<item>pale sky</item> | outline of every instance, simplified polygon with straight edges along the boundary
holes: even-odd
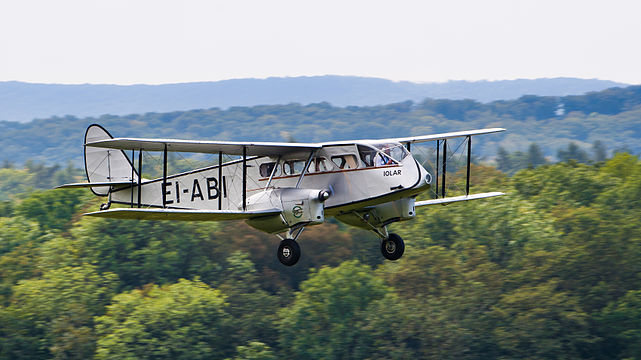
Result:
[[[421,82],[440,82],[450,80],[491,80],[550,77],[596,78],[635,84],[641,84],[641,1],[503,0],[377,1],[231,0],[223,1],[107,0],[0,0],[0,81],[12,80],[49,83],[69,83],[150,84],[291,76],[352,75]]]

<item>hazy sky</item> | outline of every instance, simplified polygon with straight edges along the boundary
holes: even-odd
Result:
[[[253,77],[320,75],[331,74],[367,76],[425,82],[464,80],[563,77],[597,78],[641,84],[641,1],[490,0],[458,1],[370,1],[238,0],[216,1],[111,0],[105,1],[79,0],[0,0],[0,81],[12,80],[53,83],[159,83],[205,81]]]

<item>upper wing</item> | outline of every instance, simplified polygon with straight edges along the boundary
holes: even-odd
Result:
[[[107,218],[144,220],[174,220],[197,221],[208,221],[239,220],[253,218],[262,216],[278,214],[282,211],[278,209],[261,210],[257,211],[240,211],[218,210],[200,210],[149,208],[142,209],[138,208],[118,208],[87,213],[83,215]]]
[[[378,140],[376,141],[385,142],[415,143],[423,142],[453,138],[485,134],[500,132],[507,130],[503,128],[489,128],[487,129],[469,130],[465,131],[444,133],[438,134],[417,136],[411,137],[397,138],[393,138]]]
[[[445,204],[456,202],[472,200],[492,197],[504,195],[506,194],[502,192],[490,192],[488,193],[482,193],[451,197],[440,198],[422,201],[415,202],[415,206],[417,207],[430,205]]]
[[[206,141],[196,141],[172,139],[152,139],[130,138],[114,138],[85,143],[86,146],[127,150],[163,151],[166,147],[167,151],[182,152],[207,153],[216,153],[220,152],[230,155],[243,155],[244,148],[248,156],[271,156],[304,151],[308,152],[320,148],[321,144],[297,143],[257,142]]]

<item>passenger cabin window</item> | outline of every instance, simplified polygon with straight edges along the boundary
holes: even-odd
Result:
[[[330,170],[326,159],[321,157],[315,157],[311,162],[308,171],[310,173],[326,172]]]
[[[344,155],[332,156],[331,159],[334,164],[340,169],[354,169],[358,167],[358,162],[356,156],[351,154],[346,154]]]
[[[267,163],[260,164],[259,168],[259,172],[261,177],[270,177],[275,166],[277,168],[274,172],[274,176],[278,176],[279,168],[277,163],[275,162],[269,162]]]
[[[285,175],[294,175],[301,174],[305,166],[306,162],[305,160],[289,160],[283,162],[283,171]]]

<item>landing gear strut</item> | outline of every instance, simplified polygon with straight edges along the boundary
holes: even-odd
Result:
[[[394,233],[389,233],[387,238],[382,239],[381,244],[381,251],[384,257],[389,260],[397,260],[403,255],[405,246],[402,238],[398,235]]]
[[[286,238],[280,242],[277,253],[277,257],[282,264],[288,266],[292,266],[296,264],[300,258],[301,252],[299,244],[293,239]]]

